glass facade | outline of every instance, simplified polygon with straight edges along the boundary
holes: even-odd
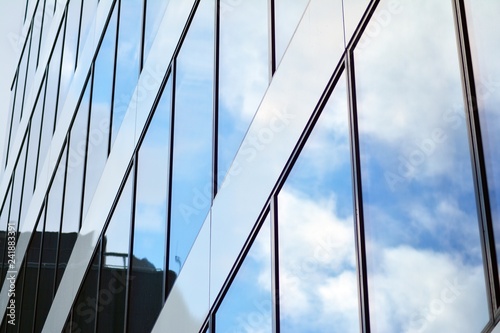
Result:
[[[190,0],[182,1],[130,0],[26,0],[24,24],[10,95],[0,189],[0,332],[407,332],[500,332],[500,240],[500,172],[497,166],[500,92],[496,22],[500,7],[494,0],[413,1],[409,0]]]

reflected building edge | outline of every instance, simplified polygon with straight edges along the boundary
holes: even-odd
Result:
[[[13,332],[436,332],[492,332],[499,330],[500,282],[498,271],[499,209],[497,148],[498,100],[498,38],[494,33],[498,6],[494,0],[445,2],[398,0],[225,1],[27,0],[19,60],[12,83],[0,193],[0,333]]]

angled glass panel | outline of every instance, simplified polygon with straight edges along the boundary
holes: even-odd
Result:
[[[165,293],[164,280],[170,288],[173,281],[169,274],[165,275],[166,261],[165,257],[167,230],[166,225],[167,217],[167,198],[169,173],[171,106],[172,81],[168,80],[138,153],[134,232],[130,280],[128,320],[128,329],[132,332],[150,332],[162,308]]]
[[[41,130],[39,138],[39,147],[37,155],[37,166],[35,184],[35,188],[40,175],[47,157],[51,142],[54,128],[54,123],[55,109],[51,108],[50,96],[48,94],[49,89],[46,81],[44,81],[44,84],[41,89],[37,104],[38,103],[46,104],[45,105],[42,111]]]
[[[41,45],[45,45],[46,43],[46,39],[47,35],[50,30],[50,25],[51,25],[54,14],[56,4],[56,0],[47,0],[43,1],[45,2],[42,21],[43,20],[42,36]]]
[[[32,73],[34,73],[38,65],[38,59],[40,52],[42,31],[43,27],[43,13],[45,2],[45,0],[39,0],[37,5],[32,22],[32,38],[30,56],[30,63],[29,65],[32,69]],[[29,76],[30,86],[33,80],[34,75]]]
[[[23,202],[22,203],[23,183],[24,185],[25,170],[27,151],[27,141],[26,136],[21,148],[16,165],[15,169],[14,184],[12,196],[10,212],[9,223],[16,225],[16,230],[19,230],[19,226],[20,222],[19,220]]]
[[[84,48],[86,40],[87,40],[91,26],[92,21],[96,13],[97,8],[98,0],[83,0],[83,4],[81,17],[80,28],[80,35],[79,40],[78,57],[80,58]]]
[[[84,219],[92,198],[94,194],[106,162],[108,154],[110,123],[110,119],[112,100],[113,72],[115,49],[117,11],[116,6],[109,22],[94,65],[91,112],[88,137],[85,192],[83,214]]]
[[[372,332],[480,332],[489,320],[484,272],[468,138],[464,113],[461,76],[458,60],[452,2],[418,1],[401,1],[402,11],[365,47],[355,51],[364,218],[367,245],[368,285]],[[371,21],[365,33],[376,28],[377,21]],[[386,7],[391,1],[381,1],[377,11]]]
[[[500,167],[500,148],[498,144],[500,140],[500,79],[500,66],[497,60],[500,56],[500,49],[497,44],[498,37],[494,33],[497,26],[496,15],[500,10],[500,2],[488,0],[474,1],[466,1],[468,8],[468,16],[469,33],[471,40],[471,51],[473,55],[476,90],[480,121],[487,172],[488,187],[490,198],[491,211],[494,224],[496,248],[498,261],[500,250]]]
[[[366,31],[361,39],[358,43],[358,47],[360,48],[370,43],[370,38],[376,38],[378,31],[373,29],[374,28],[382,29],[389,25],[394,15],[399,15],[403,7],[400,1],[389,1],[380,5],[380,7],[377,11],[376,15],[372,17],[372,29]],[[345,39],[345,44],[348,44],[365,11],[366,11],[367,7],[370,2],[369,0],[343,0]]]
[[[18,77],[16,73],[10,94],[10,101],[9,108],[7,111],[7,120],[5,128],[6,132],[4,135],[4,149],[2,158],[2,162],[5,161],[5,162],[2,166],[2,170],[4,170],[9,160],[10,147],[11,143],[11,135],[13,135],[13,123],[15,108],[16,93],[16,89]]]
[[[214,4],[213,0],[201,1],[177,59],[175,90],[175,113],[171,212],[171,236],[169,263],[169,270],[178,274],[198,233],[211,205],[212,187],[213,93],[213,20]],[[200,60],[200,53],[205,56]]]
[[[0,213],[0,264],[1,262],[0,271],[0,278],[4,276],[4,269],[6,273],[8,270],[8,256],[9,252],[8,249],[9,243],[11,243],[13,239],[9,239],[9,236],[15,236],[15,233],[10,235],[8,227],[9,223],[9,212],[12,190],[11,184],[10,183],[7,191],[7,195],[3,199],[1,208]]]
[[[276,62],[278,65],[288,45],[309,2],[309,0],[297,0],[293,1],[279,0],[275,0],[275,42]]]
[[[144,37],[144,48],[143,52],[144,56],[143,58],[145,62],[146,61],[151,47],[158,31],[159,27],[164,15],[166,9],[169,3],[169,0],[147,0],[146,3],[146,17]]]
[[[226,8],[221,3],[220,24],[219,96],[218,167],[217,181],[220,186],[230,166],[269,83],[268,8],[268,0],[255,0],[253,1],[237,1],[225,2]]]
[[[24,100],[25,92],[25,88],[27,69],[29,49],[30,43],[30,38],[31,34],[29,33],[27,37],[27,40],[22,53],[21,58],[18,69],[16,88],[16,91],[13,115],[11,126],[11,138],[9,144],[11,148],[17,133],[17,129],[22,115],[23,109]]]
[[[102,257],[100,277],[99,282],[97,332],[122,332],[124,328],[126,308],[126,301],[127,277],[129,261],[129,252],[132,204],[132,195],[134,179],[130,175],[123,188],[102,240]],[[132,170],[131,175],[135,172]]]
[[[53,297],[55,293],[55,283],[58,247],[63,237],[60,233],[61,217],[63,202],[63,195],[67,161],[67,146],[64,145],[62,155],[57,167],[47,198],[46,209],[46,219],[43,237],[43,243],[40,262],[40,269],[38,281],[39,285],[36,301],[36,307],[35,332],[40,332],[42,328],[52,303]]]
[[[38,283],[41,248],[43,240],[43,231],[45,223],[45,209],[43,209],[40,216],[28,246],[24,261],[24,275],[22,299],[20,303],[19,332],[33,332],[35,311],[35,304],[37,292],[37,288],[41,287]]]
[[[126,112],[139,78],[140,68],[141,45],[143,9],[143,0],[120,0],[119,5],[119,26],[116,65],[114,103],[112,115],[112,134],[111,145],[113,144]]]
[[[45,106],[47,115],[46,126],[50,128],[54,131],[56,125],[49,125],[50,122],[55,123],[60,116],[63,105],[58,103],[59,90],[60,84],[61,64],[63,51],[64,29],[64,22],[63,22],[58,33],[53,51],[50,57],[47,73],[47,92]]]
[[[278,197],[280,306],[280,323],[282,332],[359,332],[358,301],[352,196],[349,130],[345,77],[341,76],[322,113],[292,169]]]
[[[273,306],[271,284],[271,251],[270,218],[268,217],[265,221],[251,247],[229,288],[216,313],[215,327],[217,332],[272,332],[272,310]]]
[[[36,68],[38,50],[40,39],[40,27],[36,28],[33,24],[30,28],[31,30],[29,46],[29,51],[27,54],[28,58],[27,63],[27,67],[24,96],[24,105],[28,100],[30,95]],[[23,105],[21,116],[30,111]]]
[[[101,257],[101,241],[96,245],[97,249],[91,261],[90,266],[87,271],[75,302],[68,316],[68,320],[63,331],[66,333],[82,331],[80,332],[95,332],[96,317],[98,312],[97,304],[98,294],[98,286],[99,272]]]

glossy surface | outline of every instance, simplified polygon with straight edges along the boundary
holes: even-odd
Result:
[[[451,3],[428,1],[401,1],[403,10],[367,47],[356,50],[355,55],[363,189],[364,220],[366,231],[371,327],[373,332],[480,332],[488,320],[486,291],[467,133],[464,112],[461,81]],[[374,28],[378,21],[372,21],[366,32]],[[380,11],[390,1],[381,1]]]

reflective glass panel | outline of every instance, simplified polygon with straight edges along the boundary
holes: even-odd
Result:
[[[366,9],[370,1],[368,0],[343,0],[344,18],[345,40],[345,44],[348,44]],[[372,17],[373,24],[377,24],[377,27],[385,26],[389,25],[394,15],[398,15],[402,7],[400,1],[395,0],[391,1],[387,1],[381,4],[375,16]],[[358,48],[364,47],[365,43],[369,44],[371,38],[375,37],[377,31],[371,30],[367,30],[361,39],[358,43]]]
[[[49,151],[51,141],[54,128],[54,124],[55,108],[50,108],[52,107],[50,99],[52,96],[48,95],[50,89],[46,83],[41,89],[39,98],[37,103],[44,103],[45,106],[42,112],[43,116],[42,117],[40,138],[39,139],[39,148],[37,158],[37,167],[35,185],[38,180]]]
[[[42,328],[50,308],[55,291],[54,286],[56,273],[57,255],[57,248],[60,237],[61,216],[63,203],[63,194],[66,170],[67,149],[65,144],[63,148],[63,152],[55,173],[49,192],[46,207],[46,221],[44,230],[39,277],[39,282],[38,294],[36,300],[36,309],[35,332],[40,332]]]
[[[63,52],[58,100],[58,109],[61,110],[64,104],[69,88],[71,82],[73,78],[76,65],[78,38],[80,17],[81,7],[81,2],[84,0],[72,0],[68,2],[66,18],[64,25],[65,29]]]
[[[46,43],[46,38],[48,33],[50,29],[50,25],[51,25],[55,8],[56,2],[56,0],[46,0],[43,2],[45,2],[43,14],[43,21],[42,36],[42,40],[41,45],[47,44]]]
[[[38,57],[40,53],[40,46],[42,29],[43,17],[43,12],[45,0],[40,0],[38,2],[32,23],[32,38],[30,56],[30,62],[29,66],[33,69],[29,71],[33,74],[37,67],[38,63]],[[33,79],[34,75],[30,75],[28,79],[29,81],[29,85],[31,86]]]
[[[118,43],[115,86],[114,104],[112,116],[112,137],[111,144],[113,144],[126,112],[133,93],[138,81],[140,70],[141,40],[143,3],[142,0],[121,0],[119,8],[119,22]]]
[[[211,205],[212,179],[213,74],[213,16],[214,4],[213,0],[201,1],[176,62],[175,113],[173,165],[171,211],[171,241],[170,246],[169,269],[178,274],[185,260]]]
[[[491,209],[495,232],[497,255],[497,261],[500,253],[500,167],[500,145],[500,106],[500,65],[498,61],[500,54],[500,48],[497,42],[499,37],[496,33],[498,26],[497,15],[500,11],[500,5],[499,1],[489,0],[472,1],[468,0],[468,16],[469,32],[473,57],[477,99],[479,109],[480,121],[487,172],[488,187],[490,198]]]
[[[149,332],[152,328],[162,307],[165,293],[163,281],[170,278],[164,276],[166,260],[165,256],[166,242],[167,200],[169,169],[170,137],[171,107],[171,80],[169,80],[165,88],[138,153],[134,232],[133,245],[133,253],[131,267],[131,277],[129,295],[130,304],[128,320],[128,329],[133,332]],[[167,280],[169,287],[173,281]]]
[[[81,26],[79,42],[78,57],[81,55],[85,45],[85,43],[88,37],[91,26],[92,21],[94,18],[97,8],[98,0],[83,0],[83,4],[81,18],[80,26]]]
[[[270,219],[267,218],[261,228],[248,253],[230,286],[221,304],[216,313],[216,319],[215,326],[217,332],[272,332],[272,310],[273,304],[272,300],[271,279],[271,250]]]
[[[47,124],[50,122],[56,122],[61,113],[62,105],[57,106],[59,89],[61,68],[61,63],[63,48],[64,24],[63,24],[58,33],[55,45],[49,61],[47,79],[47,90],[45,106],[45,112],[47,115]],[[46,125],[50,128],[53,126]]]
[[[129,177],[126,182],[103,237],[102,259],[100,277],[99,282],[97,332],[122,332],[124,329],[126,304],[127,273],[129,262],[129,246],[133,181],[133,177]]]
[[[345,77],[341,76],[322,113],[278,196],[279,251],[280,301],[280,322],[282,332],[359,332],[358,302],[352,195],[348,116]]]
[[[28,56],[30,41],[29,43],[31,34],[28,34],[27,41],[22,54],[18,69],[15,100],[14,107],[11,129],[11,138],[9,144],[11,148],[17,134],[17,130],[22,114],[25,91],[25,86],[27,70]]]
[[[144,60],[146,61],[151,47],[158,30],[166,9],[169,3],[169,0],[146,0],[146,17],[144,39],[144,50],[143,52],[144,56]]]
[[[92,96],[91,113],[88,137],[86,178],[85,183],[85,195],[83,213],[83,221],[97,186],[106,162],[108,154],[110,119],[113,79],[113,68],[115,52],[115,47],[117,16],[117,10],[116,7],[109,22],[94,65]]]
[[[463,101],[460,68],[458,60],[452,2],[418,1],[400,1],[402,9],[400,14],[392,17],[391,24],[380,29],[378,20],[372,20],[366,31],[380,30],[368,46],[355,51],[364,218],[366,232],[371,326],[373,332],[480,332],[489,319],[475,196]],[[381,1],[379,9],[383,10],[391,1]]]
[[[16,92],[16,88],[18,79],[16,73],[10,94],[10,103],[9,108],[7,111],[7,120],[5,130],[6,128],[6,132],[4,135],[5,140],[4,143],[4,149],[2,158],[2,162],[5,161],[5,162],[2,166],[2,170],[4,170],[9,160],[10,146],[11,139],[11,135],[13,135],[13,123],[15,108]]]
[[[0,215],[0,264],[1,262],[0,269],[0,282],[2,282],[3,272],[8,270],[7,266],[8,260],[8,245],[9,241],[8,236],[9,236],[8,231],[9,211],[11,198],[12,188],[10,184],[7,191],[7,195],[3,199]]]
[[[27,153],[27,142],[26,137],[22,145],[21,150],[16,165],[15,169],[14,184],[12,196],[11,208],[10,212],[9,223],[16,225],[16,230],[19,230],[19,222],[20,213],[22,209],[22,195],[25,172],[26,159]]]
[[[278,65],[293,35],[302,16],[310,0],[297,0],[293,1],[281,0],[275,0],[275,42],[276,62]]]
[[[268,9],[268,0],[253,0],[251,1],[222,1],[220,11],[219,99],[218,168],[217,181],[221,184],[230,166],[269,83]]]

